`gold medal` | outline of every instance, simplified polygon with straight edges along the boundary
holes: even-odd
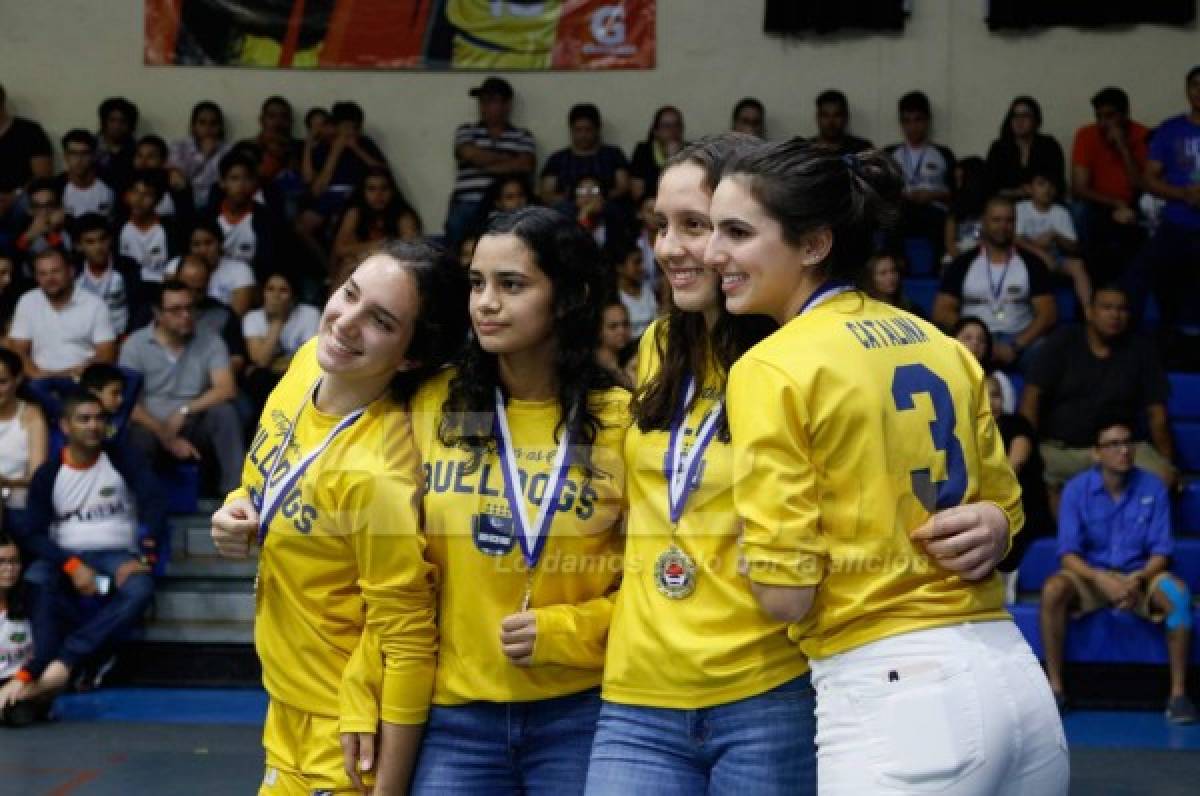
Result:
[[[695,590],[697,570],[694,561],[676,545],[672,544],[669,548],[659,555],[655,564],[655,580],[658,591],[666,597],[672,599],[682,599],[691,595]]]

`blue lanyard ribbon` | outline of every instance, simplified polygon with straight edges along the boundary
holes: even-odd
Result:
[[[805,301],[795,316],[798,317],[822,303],[840,294],[854,290],[854,286],[838,281],[828,281],[823,284],[811,295]]]
[[[567,457],[570,445],[570,421],[566,424],[552,467],[553,478],[542,497],[535,521],[531,524],[527,511],[518,468],[513,450],[511,431],[509,427],[502,392],[498,387],[495,392],[495,412],[493,426],[493,435],[497,445],[503,478],[505,494],[524,558],[531,570],[536,567],[549,536],[550,526],[570,468]]]
[[[265,541],[271,522],[286,498],[312,463],[326,451],[337,437],[354,424],[365,412],[366,407],[361,407],[348,414],[329,432],[321,443],[301,459],[294,469],[282,476],[278,484],[272,485],[276,474],[285,457],[303,410],[316,393],[321,381],[318,377],[295,413],[264,482],[262,495],[258,507],[260,513],[258,539],[260,546]]]
[[[670,430],[667,454],[663,472],[667,481],[668,508],[672,523],[678,524],[690,495],[694,492],[696,476],[705,451],[713,438],[724,409],[723,401],[719,400],[704,418],[696,432],[696,437],[690,450],[683,452],[683,439],[685,432],[687,407],[695,394],[696,386],[694,377],[689,374],[683,397],[675,413]]]
[[[1012,252],[1006,261],[998,283],[993,282],[992,275],[993,269],[989,254],[984,248],[981,252],[985,263],[985,268],[994,305],[998,305],[1000,302],[1001,294],[1010,268],[1013,260]]]

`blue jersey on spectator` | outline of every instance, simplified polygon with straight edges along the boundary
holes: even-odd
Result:
[[[1074,554],[1080,556],[1093,568],[1127,573],[1142,569],[1152,555],[1170,556],[1173,550],[1170,522],[1169,497],[1164,483],[1152,473],[1135,466],[1128,476],[1120,500],[1114,501],[1105,489],[1100,469],[1097,465],[1071,479],[1064,488],[1060,505],[1058,547],[1058,555]]]
[[[1163,179],[1169,184],[1176,187],[1200,185],[1200,126],[1190,120],[1189,115],[1179,115],[1163,122],[1154,133],[1149,150],[1149,159],[1161,163],[1163,167]],[[1172,200],[1167,202],[1163,219],[1173,224],[1195,231],[1200,231],[1200,210],[1184,202]]]

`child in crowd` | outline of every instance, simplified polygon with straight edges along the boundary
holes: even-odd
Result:
[[[901,278],[902,267],[899,256],[889,252],[879,252],[868,261],[866,272],[867,280],[863,287],[866,293],[871,297],[918,316],[923,314],[902,291]]]
[[[631,337],[637,340],[658,314],[658,303],[652,286],[645,278],[642,250],[636,244],[626,241],[614,241],[607,249],[616,272],[617,286],[620,299],[628,311]]]
[[[398,187],[392,174],[387,168],[370,167],[362,183],[351,195],[337,233],[332,252],[334,260],[350,259],[356,260],[384,239],[419,240],[422,235],[422,225],[419,217]]]
[[[134,170],[146,170],[161,173],[166,190],[155,210],[159,218],[170,218],[174,220],[177,228],[187,224],[195,211],[190,184],[185,176],[176,168],[167,168],[168,156],[167,145],[161,137],[154,135],[146,135],[139,140],[134,151],[133,164]]]
[[[215,216],[222,232],[224,256],[244,262],[251,267],[256,276],[265,278],[274,262],[276,235],[270,212],[265,206],[255,201],[255,195],[258,189],[257,169],[255,163],[243,155],[234,151],[220,160],[220,185],[224,195]]]
[[[166,192],[161,172],[146,170],[135,171],[124,197],[130,216],[120,229],[118,248],[119,253],[138,264],[142,281],[160,284],[164,281],[165,266],[178,249],[174,226],[158,216],[156,210]]]
[[[31,698],[36,689],[36,683],[25,682],[16,676],[34,656],[34,640],[22,578],[23,573],[21,552],[14,539],[6,531],[0,530],[0,725],[15,727],[30,725],[48,705],[40,705]]]
[[[218,165],[221,159],[228,151],[228,146],[225,142],[225,126],[223,112],[216,103],[205,100],[194,105],[191,115],[189,136],[175,141],[172,145],[168,161],[168,167],[179,170],[190,183],[196,208],[207,208],[210,191],[219,179]]]
[[[62,187],[61,200],[66,215],[75,218],[88,213],[96,213],[110,218],[114,211],[114,197],[111,188],[98,177],[95,165],[96,137],[85,129],[72,129],[64,135],[61,142],[65,165],[65,171],[59,178]]]
[[[106,436],[109,441],[124,440],[128,428],[130,416],[136,403],[141,387],[140,375],[133,371],[126,372],[117,366],[105,363],[95,363],[87,367],[80,375],[79,386],[95,395],[108,415],[108,425]]]
[[[27,187],[25,193],[29,215],[28,223],[21,234],[16,238],[15,249],[27,259],[21,275],[32,278],[32,270],[27,266],[34,256],[48,248],[70,249],[71,241],[65,225],[66,217],[61,204],[61,187],[55,178],[34,178]]]
[[[106,220],[98,214],[86,214],[75,223],[75,233],[78,253],[83,262],[76,279],[77,286],[101,299],[107,307],[113,331],[120,337],[149,321],[150,313],[143,281],[144,267],[125,255],[113,256],[112,243]]]
[[[1080,305],[1086,309],[1091,303],[1091,282],[1083,261],[1078,255],[1080,248],[1071,215],[1063,205],[1056,203],[1057,189],[1053,176],[1043,172],[1034,174],[1027,187],[1030,197],[1016,204],[1016,232],[1019,243],[1039,255],[1052,270],[1065,273],[1071,280]]]
[[[954,168],[955,193],[946,219],[943,264],[948,264],[961,254],[978,246],[982,227],[982,218],[989,195],[990,186],[986,163],[981,157],[964,157]]]
[[[203,261],[211,275],[208,282],[207,295],[230,308],[238,318],[244,317],[254,302],[257,289],[254,273],[247,263],[223,255],[224,235],[221,224],[215,219],[207,218],[195,222],[186,241],[186,254],[197,257]],[[178,273],[182,257],[178,257],[167,264],[167,273],[172,276]]]
[[[631,341],[630,324],[630,313],[620,298],[614,296],[607,302],[602,311],[599,344],[596,353],[596,361],[611,374],[618,383],[632,389],[633,383],[622,368],[621,356]]]

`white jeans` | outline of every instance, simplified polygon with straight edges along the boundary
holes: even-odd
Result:
[[[1014,623],[1008,620],[974,623],[920,631],[884,639],[811,664],[817,704],[818,790],[822,796],[931,793],[960,795],[1055,796],[1067,793],[1069,777],[1067,744],[1053,696],[1042,669]]]

